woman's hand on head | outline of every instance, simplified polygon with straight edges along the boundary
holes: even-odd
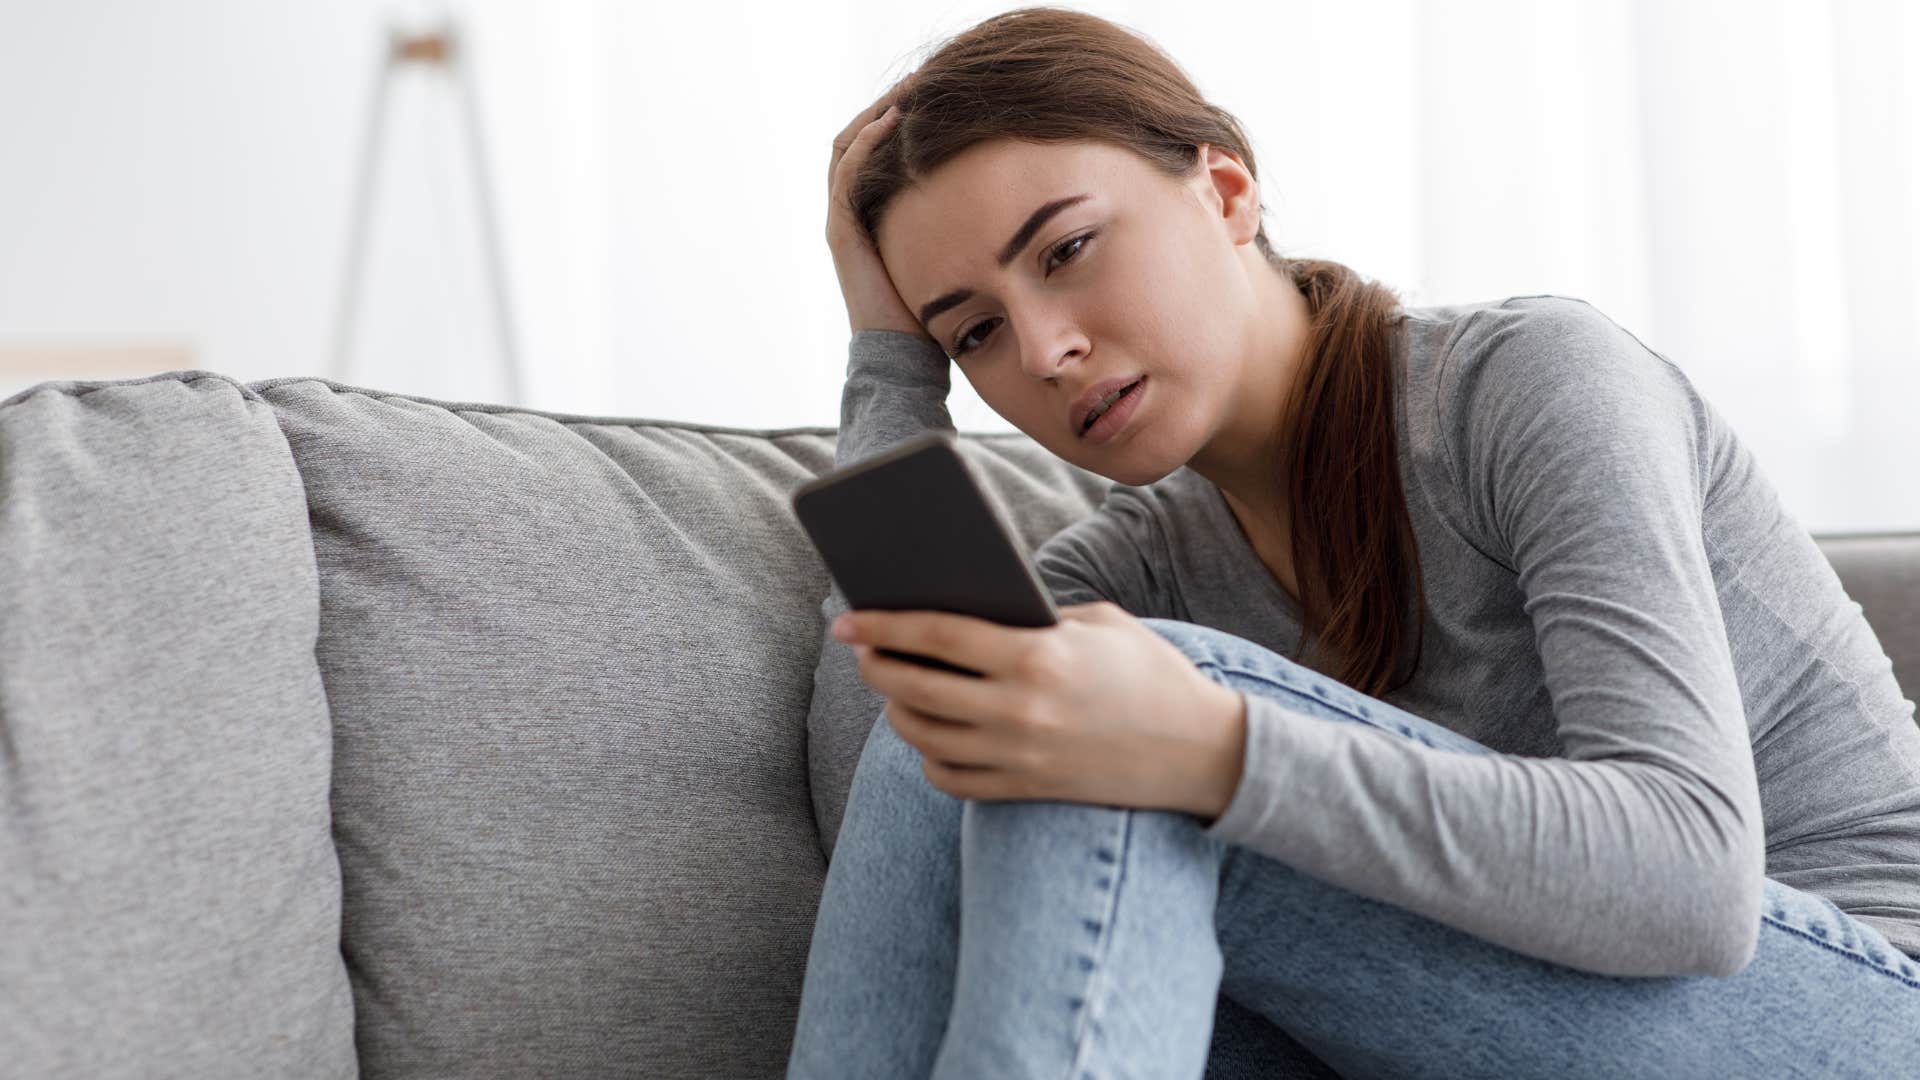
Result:
[[[945,611],[848,611],[854,643],[863,681],[887,698],[886,719],[902,739],[921,752],[931,785],[957,798],[981,800],[1041,799],[1217,815],[1239,772],[1222,773],[1228,756],[1240,753],[1238,693],[1205,676],[1181,650],[1116,604],[1104,602],[1061,606],[1062,621],[1047,628],[1019,628]],[[880,648],[943,660],[981,675],[953,673],[878,654]]]
[[[912,77],[911,72],[858,114],[834,140],[829,172],[829,207],[826,234],[853,331],[865,329],[895,330],[929,337],[898,294],[874,245],[868,240],[855,215],[850,199],[851,181],[877,141],[898,123],[898,111],[887,112]]]

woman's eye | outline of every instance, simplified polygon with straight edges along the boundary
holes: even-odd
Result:
[[[1070,261],[1097,235],[1097,230],[1067,240],[1054,248],[1048,253],[1058,259],[1058,263],[1050,264],[1048,268]],[[990,318],[974,324],[963,331],[954,343],[954,350],[953,354],[955,358],[980,346],[983,342],[978,341],[968,344],[975,332],[998,320]]]
[[[962,333],[955,343],[954,350],[955,357],[970,351],[978,346],[978,342],[967,344],[974,332],[997,320],[990,318],[977,323]]]
[[[1058,258],[1061,263],[1069,261],[1078,254],[1085,244],[1093,239],[1096,233],[1091,232],[1064,242],[1053,249],[1052,254]],[[1070,253],[1063,255],[1069,248],[1073,248]]]

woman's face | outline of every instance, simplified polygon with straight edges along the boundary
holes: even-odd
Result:
[[[1262,317],[1263,292],[1278,276],[1251,242],[1259,226],[1258,189],[1235,157],[1206,146],[1190,179],[1171,179],[1128,150],[1101,142],[1039,143],[998,139],[971,147],[893,199],[878,224],[878,251],[902,298],[994,412],[1061,458],[1124,484],[1145,485],[1209,453],[1221,463],[1268,448],[1278,415],[1278,362],[1260,354],[1276,344],[1274,319]],[[1071,420],[1076,400],[1103,379],[1147,376],[1123,428],[1101,445],[1088,442]]]

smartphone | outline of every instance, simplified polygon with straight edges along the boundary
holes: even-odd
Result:
[[[1058,608],[1016,539],[1017,534],[997,511],[949,432],[934,430],[866,460],[824,474],[795,488],[790,503],[852,609],[931,610],[959,613],[1017,627],[1047,627],[1059,622]],[[934,668],[975,676],[982,674],[935,658],[881,649],[881,654]]]

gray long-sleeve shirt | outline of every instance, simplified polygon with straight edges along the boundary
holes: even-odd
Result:
[[[1394,337],[1401,470],[1427,591],[1423,657],[1413,680],[1384,699],[1502,752],[1464,756],[1291,712],[1280,702],[1248,693],[1244,773],[1227,809],[1207,831],[1358,893],[1401,906],[1531,956],[1610,975],[1730,974],[1749,959],[1758,928],[1761,875],[1824,897],[1920,959],[1920,729],[1876,637],[1807,532],[1786,512],[1745,446],[1674,365],[1583,301],[1542,296],[1404,310]],[[1178,619],[1222,629],[1292,657],[1299,650],[1298,606],[1260,560],[1215,486],[1185,466],[1150,486],[1111,485],[1100,509],[1051,535],[1033,558],[1058,603],[1110,600],[1135,615]],[[894,331],[856,331],[851,342],[835,462],[848,465],[932,428],[950,430],[948,359],[932,339]],[[825,638],[808,727],[817,770],[847,774],[883,699],[864,684],[848,648]],[[830,852],[842,807],[821,807]],[[836,585],[821,606],[828,621],[847,607]]]

